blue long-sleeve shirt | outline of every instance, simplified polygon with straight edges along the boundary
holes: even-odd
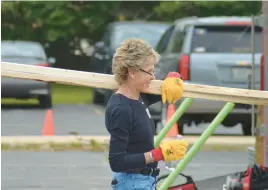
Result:
[[[130,170],[134,169],[143,168],[146,166],[145,160],[144,153],[150,151],[154,148],[154,131],[155,126],[147,107],[161,100],[161,95],[141,94],[140,101],[136,100],[130,99],[120,94],[113,94],[108,102],[106,107],[105,118],[105,124],[107,129],[110,134],[109,161],[112,171],[117,172],[121,172]],[[157,162],[147,164],[147,167],[157,167]]]

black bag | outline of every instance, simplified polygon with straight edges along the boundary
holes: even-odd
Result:
[[[234,175],[230,176],[228,176],[230,180],[229,179],[229,184],[226,184],[228,190],[268,190],[268,167],[260,166],[256,164],[252,165],[254,166],[248,168],[246,171],[242,172],[235,173]]]
[[[186,180],[187,181],[183,184],[176,185],[168,188],[168,190],[198,190],[195,183],[192,178],[193,177],[185,175],[181,173],[179,174],[184,177]],[[156,185],[156,187],[159,182],[163,180],[169,176],[169,174],[165,174],[167,175],[163,175],[157,178]],[[157,188],[155,189],[157,190]]]
[[[248,181],[249,181],[249,189],[252,190],[268,190],[268,167],[260,166],[255,164],[256,165],[252,165],[254,166],[250,168],[247,170],[252,172],[247,172],[251,174]]]

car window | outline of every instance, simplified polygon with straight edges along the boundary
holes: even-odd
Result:
[[[217,53],[251,53],[251,30],[250,26],[195,26],[192,39],[191,50],[193,52],[200,53],[204,52]],[[260,53],[262,45],[261,44],[262,35],[261,33],[262,31],[260,27],[256,27],[255,32],[256,30],[255,37],[255,51]]]
[[[110,31],[110,26],[108,26],[105,30],[104,34],[103,35],[102,40],[107,46],[110,45],[110,34],[111,36]]]
[[[1,57],[10,57],[8,56],[17,57],[25,57],[38,58],[45,59],[45,53],[41,46],[37,45],[38,44],[24,43],[8,43],[2,42],[1,45]]]
[[[155,47],[158,41],[161,36],[169,26],[168,24],[159,24],[153,23],[155,24],[135,24],[119,25],[114,27],[111,38],[111,46],[114,50],[115,49],[122,44],[120,43],[126,39],[133,37],[140,38],[146,41],[151,45]]]
[[[174,30],[174,26],[171,27],[164,33],[159,41],[159,42],[156,49],[159,54],[160,52],[160,54],[164,52],[166,49],[168,45],[168,43]]]
[[[173,52],[177,53],[182,51],[182,49],[184,42],[186,34],[186,31],[182,31],[178,30],[179,31],[176,31],[174,35],[173,42],[171,50],[171,52]]]

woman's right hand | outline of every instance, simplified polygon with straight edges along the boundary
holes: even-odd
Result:
[[[170,161],[174,161],[183,159],[187,151],[187,149],[189,144],[186,140],[180,139],[176,139],[178,140],[171,140],[163,142],[159,147],[153,150],[152,151],[152,156],[156,159],[154,160],[159,161],[161,160],[169,162]]]

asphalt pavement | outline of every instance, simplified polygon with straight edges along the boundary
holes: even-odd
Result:
[[[41,189],[58,190],[72,190],[76,189],[83,190],[103,190],[110,189],[111,173],[107,160],[107,153],[78,152],[2,152],[2,190],[37,190]],[[248,162],[246,153],[242,152],[199,152],[195,158],[190,163],[183,172],[184,173],[192,176],[200,189],[208,190],[211,189],[215,190],[220,189],[226,177],[217,177],[244,170]],[[94,105],[57,105],[53,107],[53,118],[55,131],[55,135],[66,135],[74,133],[82,135],[108,135],[104,125],[104,115],[105,107]],[[2,136],[41,135],[43,125],[46,111],[37,107],[27,106],[22,107],[12,106],[2,106],[1,115],[1,119]],[[233,128],[225,128],[220,125],[214,134],[228,134],[241,135],[242,131],[240,125]],[[185,129],[186,134],[200,134],[209,124],[202,124],[198,126],[193,126]],[[164,167],[163,163],[160,163],[162,174],[169,172]]]
[[[66,135],[76,133],[74,134],[87,135],[108,135],[104,123],[104,116],[105,108],[101,106],[91,104],[89,105],[55,105],[52,110],[53,114],[53,118],[55,131],[55,135]],[[31,106],[17,107],[19,106],[2,106],[1,116],[2,132],[1,130],[3,136],[30,135],[41,135],[41,133],[46,113],[46,110],[41,109],[37,107]],[[214,134],[219,134],[242,135],[242,130],[240,124],[233,128],[226,128],[222,126],[219,126]],[[209,124],[201,124],[197,126],[193,125],[185,128],[185,134],[201,134],[208,125]]]
[[[54,123],[55,135],[67,135],[73,133],[78,133],[82,135],[108,135],[108,134],[104,125],[104,107],[95,105],[55,105],[52,110]],[[1,118],[2,130],[2,136],[21,135],[41,135],[41,133],[43,126],[46,113],[47,110],[41,109],[39,107],[29,106],[20,107],[10,106],[2,106]]]
[[[2,189],[5,190],[47,190],[72,190],[76,189],[83,190],[105,190],[110,189],[111,173],[107,160],[107,153],[79,152],[56,152],[52,153],[40,152],[2,152]],[[221,180],[201,181],[203,180],[217,176],[227,175],[239,171],[245,170],[247,163],[247,158],[244,153],[226,152],[199,152],[196,156],[185,169],[183,173],[187,175],[191,175],[201,190],[220,190],[226,177],[217,178]],[[165,168],[163,163],[160,164],[161,171],[161,175],[169,172]],[[182,183],[184,182],[180,176],[175,184]]]

